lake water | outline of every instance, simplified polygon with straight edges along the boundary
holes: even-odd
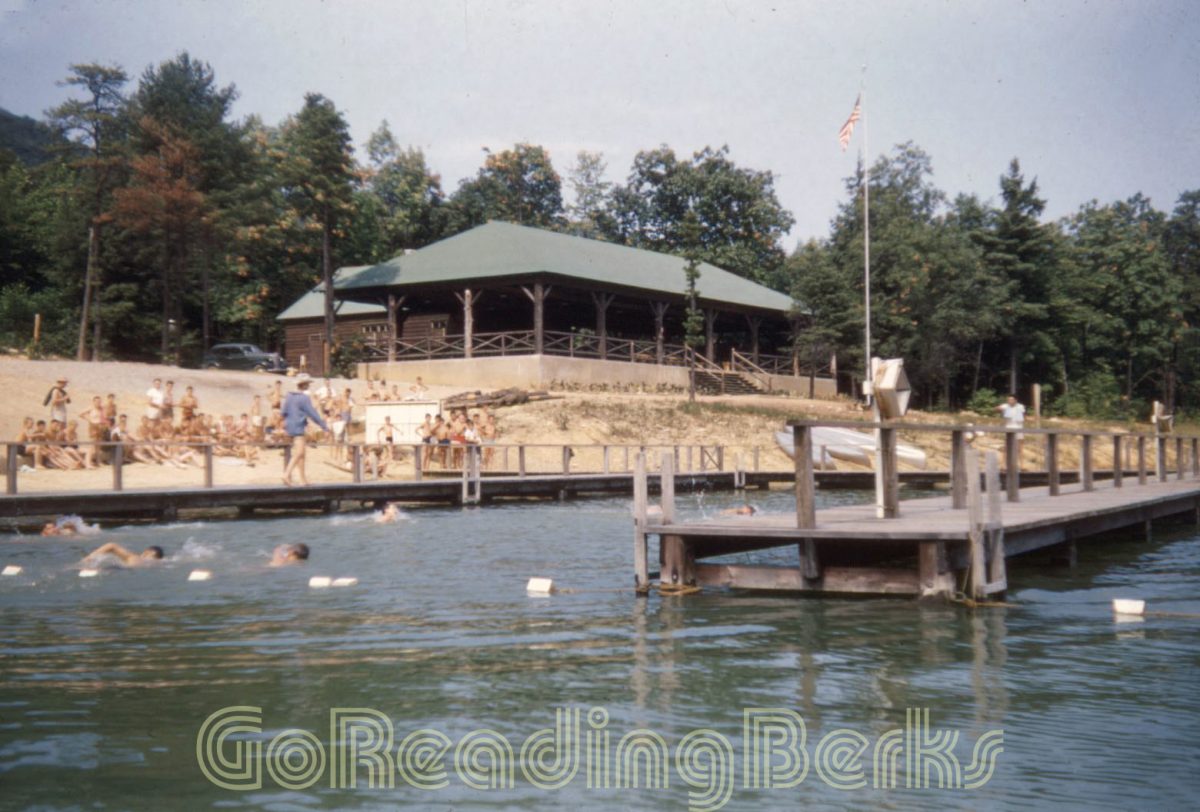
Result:
[[[978,610],[906,600],[802,598],[723,593],[640,599],[622,588],[632,584],[632,534],[627,499],[469,508],[414,508],[396,525],[378,525],[358,514],[116,528],[95,539],[0,538],[0,565],[21,565],[22,575],[0,578],[0,807],[7,809],[541,809],[784,809],[1180,809],[1200,807],[1200,620],[1173,616],[1115,624],[1108,602],[1118,596],[1146,597],[1153,609],[1200,613],[1200,539],[1191,528],[1161,531],[1151,544],[1131,536],[1080,545],[1079,566],[1071,570],[1039,557],[1010,567],[1013,608]],[[906,748],[892,773],[876,753],[894,752],[926,708],[933,738],[945,733],[962,772],[942,757],[952,788],[906,783]],[[72,564],[105,539],[133,548],[160,543],[169,557],[160,567],[79,577]],[[307,565],[273,569],[264,566],[274,545],[300,539],[314,549]],[[681,496],[683,517],[732,505],[733,495]],[[990,777],[972,768],[973,746],[1002,730],[1002,751],[992,750]],[[547,744],[558,708],[574,727],[557,747],[521,755],[523,742]],[[530,576],[548,576],[571,592],[532,598],[524,590]],[[750,495],[766,511],[792,511],[786,492]],[[309,589],[313,575],[358,577],[356,587]],[[211,570],[211,581],[188,582],[193,569]],[[765,725],[744,736],[748,708],[750,717]]]

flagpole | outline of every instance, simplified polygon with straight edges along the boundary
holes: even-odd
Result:
[[[868,122],[865,77],[866,67],[864,64],[861,94],[862,102],[861,112],[863,127],[864,181],[864,251],[865,353],[865,382],[872,381],[871,359],[872,355],[871,326],[870,246],[869,211],[869,167]],[[871,404],[873,393],[866,395],[866,403]]]

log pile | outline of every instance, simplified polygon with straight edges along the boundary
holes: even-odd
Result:
[[[518,388],[508,388],[486,393],[479,390],[459,393],[445,398],[443,402],[443,409],[466,409],[484,406],[491,408],[518,405],[530,402],[552,399],[554,397],[545,391],[530,391]]]

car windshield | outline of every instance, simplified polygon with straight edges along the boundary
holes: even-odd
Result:
[[[266,354],[261,348],[256,345],[245,345],[245,351],[250,354]]]

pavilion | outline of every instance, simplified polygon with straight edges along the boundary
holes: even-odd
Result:
[[[489,385],[544,384],[553,381],[686,385],[688,360],[683,324],[687,309],[685,260],[680,257],[546,230],[500,222],[491,222],[377,265],[347,269],[335,279],[335,295],[340,301],[370,308],[362,328],[369,352],[359,374],[409,379],[421,374],[427,382]],[[749,388],[799,388],[800,367],[790,347],[796,319],[792,298],[707,263],[699,264],[697,305],[703,311],[705,343],[697,362],[712,375],[727,374],[758,382]],[[822,381],[822,391],[832,391],[833,381]]]

